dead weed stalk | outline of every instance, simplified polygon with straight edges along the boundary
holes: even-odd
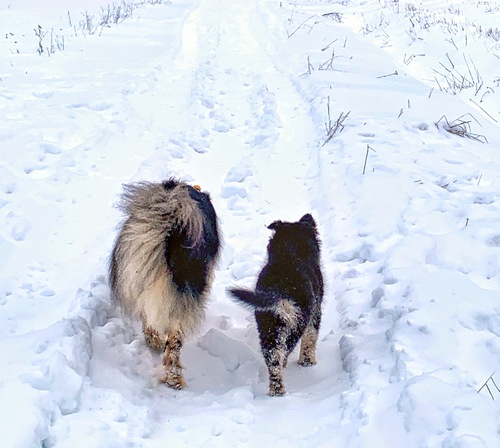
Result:
[[[328,97],[327,105],[327,109],[328,121],[325,125],[326,131],[326,138],[322,146],[323,146],[327,143],[333,138],[335,134],[342,132],[344,128],[344,121],[349,117],[350,111],[346,113],[345,112],[341,112],[338,118],[333,122],[331,118],[330,103],[330,97]]]
[[[450,122],[446,116],[444,115],[436,122],[436,126],[438,129],[442,129],[452,134],[459,136],[463,138],[467,138],[483,143],[489,143],[485,136],[478,134],[472,132],[471,127],[472,120],[481,125],[470,113],[461,116],[454,120]],[[467,115],[473,119],[471,120],[466,120]]]

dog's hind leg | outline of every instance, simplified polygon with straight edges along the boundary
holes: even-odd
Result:
[[[264,352],[264,357],[268,368],[269,376],[269,387],[268,396],[282,396],[287,392],[284,385],[283,374],[283,369],[285,361],[285,350],[277,348],[273,348],[269,350]]]
[[[301,343],[300,352],[298,363],[303,366],[311,366],[317,364],[316,355],[316,348],[318,336],[318,331],[310,324],[306,329],[302,337]]]
[[[316,355],[316,351],[318,335],[321,317],[321,310],[319,305],[314,311],[301,339],[300,353],[298,363],[303,366],[311,366],[317,364]]]
[[[182,335],[180,331],[167,336],[163,360],[163,364],[165,369],[165,374],[161,381],[174,389],[183,389],[186,385],[186,383],[182,373],[183,367],[180,361],[180,353],[182,346]]]

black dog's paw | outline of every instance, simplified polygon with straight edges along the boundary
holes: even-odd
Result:
[[[304,367],[310,367],[316,365],[317,363],[316,361],[308,357],[305,357],[298,360],[298,364]]]
[[[282,396],[286,394],[286,390],[283,381],[278,379],[275,380],[273,379],[270,380],[268,395],[271,396]]]
[[[280,397],[285,395],[286,393],[286,389],[283,387],[279,387],[281,388],[270,388],[268,392],[268,395],[271,396],[276,396]]]
[[[300,366],[307,367],[315,366],[317,364],[316,360],[316,356],[314,353],[304,354],[306,353],[301,353],[297,362]]]

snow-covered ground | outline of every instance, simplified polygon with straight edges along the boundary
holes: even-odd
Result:
[[[108,0],[0,0],[0,352],[0,446],[10,448],[47,447],[190,447],[495,448],[500,442],[500,296],[500,1],[467,0],[340,0],[336,1],[218,0],[128,1],[112,3]],[[204,325],[182,351],[188,388],[179,392],[158,383],[161,358],[147,349],[138,324],[123,316],[108,299],[107,259],[121,218],[115,206],[123,183],[176,176],[200,185],[211,194],[224,235],[224,247]],[[267,371],[260,352],[252,314],[226,298],[227,285],[253,285],[264,258],[269,232],[265,226],[276,219],[295,220],[310,211],[318,222],[323,243],[322,259],[327,286],[316,367],[304,368],[291,361],[284,374],[288,393],[284,398],[267,397]]]

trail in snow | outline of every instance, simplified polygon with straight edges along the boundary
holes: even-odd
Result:
[[[290,81],[288,72],[280,71],[273,62],[280,49],[273,46],[272,37],[261,32],[270,28],[264,13],[254,4],[244,5],[232,2],[201,2],[185,23],[181,51],[172,65],[177,76],[185,81],[181,96],[191,99],[181,125],[176,121],[171,125],[169,120],[166,125],[173,137],[170,142],[194,148],[186,157],[180,158],[181,172],[185,171],[185,164],[189,163],[190,175],[206,185],[208,191],[218,191],[223,184],[221,195],[227,201],[229,210],[240,198],[249,203],[245,195],[260,194],[258,201],[264,211],[286,207],[294,209],[297,204],[308,207],[303,185],[308,173],[304,161],[304,155],[313,152],[308,146],[307,138],[313,125],[301,98]],[[178,129],[189,129],[189,135],[179,134]],[[212,15],[214,8],[221,8],[217,16]],[[178,114],[176,102],[173,102],[174,113]],[[170,97],[171,93],[166,91],[165,97]],[[268,181],[267,185],[259,184]]]
[[[164,135],[165,139],[156,144],[156,153],[144,161],[134,178],[162,178],[167,174],[181,176],[200,185],[211,193],[220,217],[225,239],[224,252],[205,326],[198,340],[191,341],[182,352],[189,389],[180,393],[161,387],[157,381],[160,358],[150,353],[144,343],[137,325],[111,312],[111,319],[102,321],[92,332],[94,350],[89,369],[89,384],[83,386],[81,410],[60,420],[55,428],[56,435],[69,431],[62,446],[68,446],[94,432],[87,425],[91,413],[123,442],[123,428],[127,428],[125,437],[131,445],[155,434],[150,446],[163,446],[162,434],[178,447],[216,443],[219,431],[236,445],[253,438],[256,428],[267,421],[280,404],[266,405],[267,375],[260,353],[252,317],[225,298],[225,287],[237,281],[253,284],[258,267],[263,261],[269,232],[265,226],[276,219],[295,219],[312,210],[309,192],[309,180],[317,175],[318,149],[314,140],[315,130],[306,103],[290,78],[290,67],[274,63],[283,57],[281,48],[270,30],[277,25],[268,23],[275,14],[252,2],[218,2],[207,0],[191,6],[179,33],[182,38],[172,60],[160,60],[155,89],[132,96],[131,103],[137,110],[138,100],[153,111],[147,129],[153,135]],[[331,376],[332,365],[338,373],[340,365],[328,363],[312,372],[291,364],[287,373],[287,385],[303,399],[312,392],[303,392],[305,382],[313,390],[318,379]],[[194,411],[202,423],[193,435],[186,420]],[[286,445],[286,424],[282,429],[281,444]],[[95,300],[101,286],[88,293]],[[328,347],[337,351],[333,338]],[[135,409],[133,415],[128,414],[131,404]],[[255,396],[258,401],[246,402]],[[235,410],[227,413],[228,405]],[[323,345],[320,354],[328,349]]]

